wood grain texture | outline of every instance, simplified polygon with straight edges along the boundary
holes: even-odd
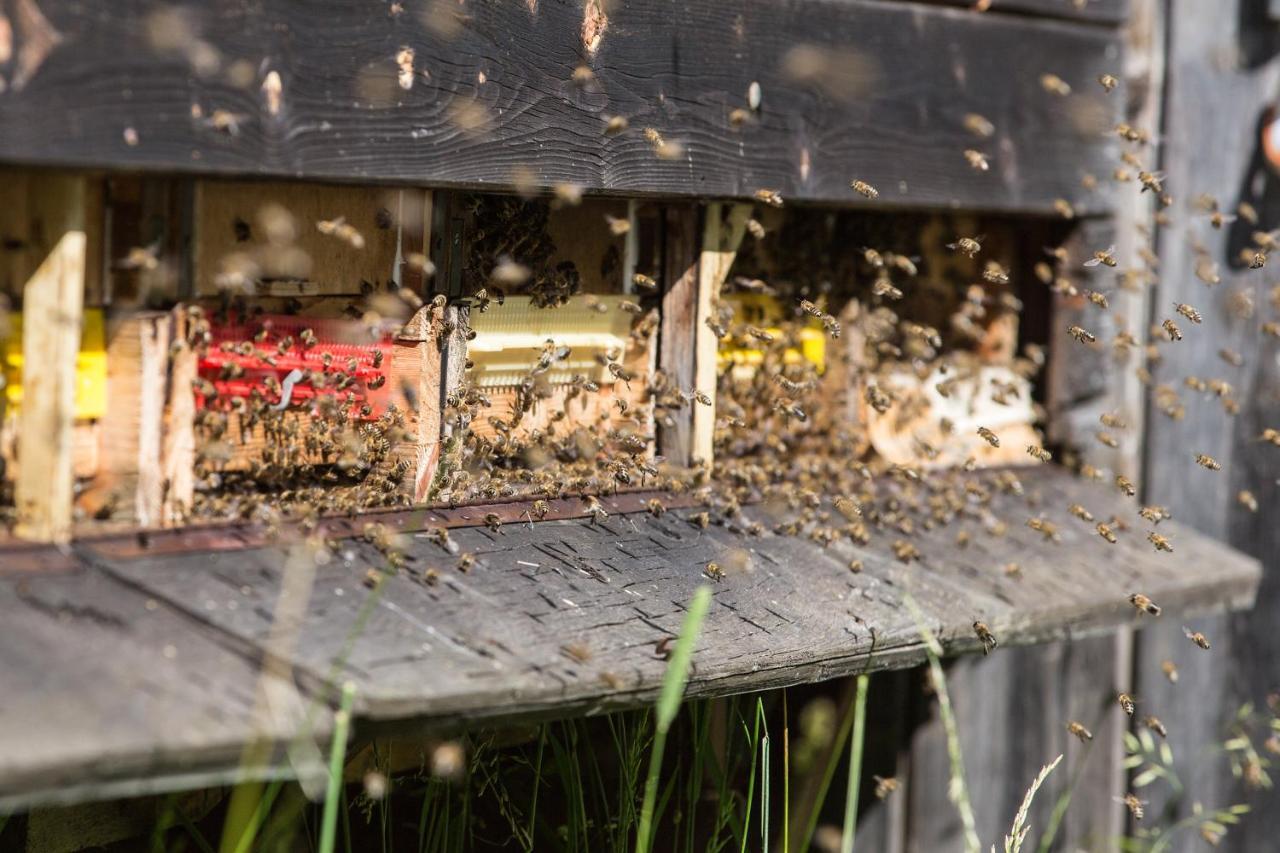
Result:
[[[719,337],[707,323],[714,318],[723,285],[726,281],[744,235],[746,222],[751,212],[750,205],[711,203],[705,210],[702,242],[699,260],[696,311],[694,318],[694,388],[711,400],[711,405],[698,404],[693,407],[691,452],[691,462],[710,467],[713,459],[713,442],[716,408]]]
[[[1051,212],[1054,199],[1067,198],[1083,210],[1105,208],[1108,198],[1081,190],[1079,170],[1100,172],[1113,143],[1104,135],[1119,115],[1094,79],[1118,60],[1119,36],[1109,28],[908,3],[747,0],[733,4],[647,0],[615,5],[596,41],[584,44],[582,4],[570,0],[545,0],[536,5],[480,0],[460,9],[441,1],[393,15],[386,7],[337,1],[191,4],[166,15],[144,1],[46,2],[42,8],[63,38],[30,78],[0,99],[0,161],[469,188],[544,187],[571,181],[595,193],[747,198],[758,188],[778,189],[787,199],[872,204],[851,193],[854,176],[881,188],[878,204]],[[738,129],[730,126],[730,111],[746,107],[750,83],[762,86],[761,111]],[[962,128],[967,113],[982,114],[997,126],[997,136],[982,143]],[[977,141],[990,148],[991,172],[968,169],[961,153]],[[641,131],[650,126],[681,148],[660,159]],[[1067,98],[1046,94],[1039,78],[1056,73],[1075,89]],[[627,116],[631,129],[611,138],[601,132],[609,115]],[[579,86],[571,74],[585,63],[593,77]],[[272,78],[280,81],[278,101],[262,89]],[[397,58],[413,50],[403,82]],[[1048,7],[1048,0],[1027,0],[1023,8]]]
[[[43,175],[31,183],[26,214],[33,219],[43,258],[23,287],[23,337],[24,395],[19,417],[19,471],[15,487],[18,536],[39,541],[66,542],[71,536],[74,483],[73,466],[74,399],[87,265],[87,178],[75,175]]]
[[[994,0],[984,14],[1010,13],[1079,20],[1102,24],[1116,25],[1124,22],[1135,0]],[[912,2],[930,2],[973,9],[975,5],[974,0],[908,0]]]
[[[1053,546],[1019,523],[1001,540],[980,539],[958,552],[950,528],[917,536],[923,559],[908,566],[893,558],[883,535],[864,548],[841,543],[824,550],[811,542],[767,534],[755,539],[715,526],[703,531],[684,520],[691,510],[613,515],[600,525],[586,518],[453,529],[450,536],[477,561],[466,575],[455,570],[456,558],[409,527],[401,534],[408,565],[373,592],[363,580],[384,561],[362,538],[341,540],[329,559],[300,574],[295,561],[312,553],[286,543],[238,548],[224,536],[219,550],[116,557],[107,540],[79,544],[71,571],[13,574],[0,577],[0,603],[11,653],[0,658],[0,672],[21,698],[0,708],[0,796],[46,790],[78,772],[89,787],[109,773],[161,774],[226,758],[255,702],[254,662],[270,658],[309,697],[330,702],[332,678],[355,680],[362,722],[408,720],[442,727],[635,707],[655,699],[665,665],[653,645],[679,631],[685,604],[705,578],[699,567],[733,549],[748,548],[750,568],[714,583],[715,600],[694,659],[690,695],[716,696],[914,665],[922,659],[921,643],[903,598],[909,591],[950,653],[973,652],[979,645],[969,623],[982,617],[1008,646],[1106,631],[1135,621],[1125,596],[1140,587],[1166,607],[1166,621],[1188,612],[1248,605],[1258,579],[1257,564],[1208,539],[1176,528],[1179,558],[1156,554],[1135,536],[1109,547],[1086,526],[1063,518],[1067,501],[1084,501],[1101,513],[1119,508],[1121,497],[1048,466],[1019,473],[1028,495],[1054,501],[1039,508],[1061,523],[1063,542]],[[1012,519],[1028,512],[1027,499],[1005,494],[991,509]],[[1022,579],[1009,579],[1000,567],[1012,555],[1024,566]],[[591,651],[583,662],[563,651],[572,642]],[[280,608],[291,614],[287,642],[281,640]],[[74,737],[60,738],[60,726],[88,726]],[[441,572],[438,584],[427,584],[422,573],[433,566]],[[218,713],[218,725],[198,725],[199,716]],[[846,565],[856,555],[865,571],[852,575]],[[432,512],[424,509],[417,526],[432,527]],[[601,678],[605,671],[622,682],[616,690]],[[182,707],[156,723],[169,702]],[[271,732],[287,737],[287,717]],[[122,710],[140,692],[142,707]]]
[[[1148,813],[1189,814],[1194,800],[1218,806],[1245,801],[1254,804],[1254,811],[1223,843],[1247,853],[1274,849],[1280,823],[1272,792],[1248,792],[1231,775],[1224,759],[1200,760],[1204,750],[1224,739],[1226,728],[1244,701],[1260,703],[1276,683],[1275,662],[1280,651],[1274,626],[1280,611],[1280,578],[1275,571],[1280,542],[1274,521],[1280,495],[1280,451],[1257,438],[1263,429],[1280,424],[1276,340],[1260,333],[1260,323],[1280,319],[1268,296],[1273,270],[1251,271],[1227,266],[1239,246],[1230,230],[1214,231],[1192,206],[1195,193],[1210,192],[1229,210],[1244,198],[1259,208],[1262,230],[1280,227],[1280,188],[1256,152],[1260,114],[1280,84],[1280,63],[1273,52],[1252,58],[1248,69],[1220,62],[1224,51],[1237,51],[1253,23],[1241,16],[1241,34],[1219,23],[1260,7],[1231,1],[1211,9],[1178,0],[1168,10],[1169,41],[1164,169],[1176,203],[1171,212],[1175,225],[1162,231],[1159,250],[1162,272],[1155,302],[1156,322],[1173,312],[1172,301],[1191,303],[1204,313],[1204,325],[1184,324],[1184,341],[1162,347],[1166,357],[1155,373],[1157,381],[1176,384],[1187,408],[1185,420],[1175,422],[1153,411],[1147,432],[1147,499],[1168,506],[1176,520],[1260,557],[1266,568],[1256,608],[1248,614],[1187,623],[1212,639],[1212,652],[1201,652],[1173,624],[1138,636],[1135,687],[1166,724],[1186,795],[1179,802],[1154,796]],[[1181,387],[1187,375],[1224,379],[1233,384],[1242,411],[1232,419],[1216,400]],[[1200,241],[1221,270],[1222,284],[1210,288],[1197,278],[1192,239]],[[1223,464],[1220,473],[1197,468],[1191,454],[1207,453]],[[1261,506],[1255,515],[1237,501],[1238,490],[1251,489]],[[1203,845],[1196,833],[1187,833],[1171,849],[1189,852]],[[1223,346],[1243,354],[1244,366],[1235,368],[1217,356]],[[1161,661],[1174,660],[1181,674],[1174,686],[1161,674]],[[1251,317],[1238,310],[1241,294],[1252,295],[1256,308]],[[1253,226],[1237,221],[1247,240]]]
[[[699,233],[699,208],[692,206],[667,206],[664,211],[663,263],[664,289],[662,297],[658,365],[679,389],[692,389],[695,383],[695,349],[698,296],[699,259],[701,248]],[[658,451],[674,465],[687,466],[691,458],[693,409],[685,408],[670,413],[672,425],[668,426],[658,423]]]

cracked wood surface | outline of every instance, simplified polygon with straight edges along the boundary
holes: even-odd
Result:
[[[1183,613],[1248,606],[1258,581],[1257,562],[1176,524],[1161,524],[1178,553],[1157,555],[1136,528],[1111,546],[1065,508],[1082,502],[1101,518],[1133,507],[1115,491],[1047,466],[1018,471],[1026,496],[998,495],[990,508],[1009,523],[1007,536],[993,540],[970,518],[912,536],[922,557],[908,565],[891,556],[891,531],[876,531],[865,548],[842,541],[825,549],[807,539],[746,533],[725,525],[701,529],[687,520],[696,508],[614,514],[601,524],[582,518],[453,528],[450,538],[477,559],[468,574],[455,570],[457,558],[426,536],[430,512],[398,534],[408,565],[374,590],[363,583],[369,569],[384,566],[383,556],[361,538],[341,539],[326,562],[303,544],[222,543],[222,550],[134,554],[105,540],[79,542],[61,560],[36,560],[32,546],[15,546],[0,580],[0,608],[5,626],[0,656],[0,805],[90,795],[131,778],[218,772],[231,779],[242,745],[257,736],[280,744],[299,734],[325,735],[336,682],[356,683],[358,725],[401,723],[447,727],[635,707],[655,699],[665,665],[657,644],[678,634],[686,603],[700,583],[712,584],[715,598],[693,661],[691,696],[723,695],[912,665],[924,657],[919,634],[902,600],[910,592],[950,653],[977,651],[972,620],[986,621],[1005,646],[1092,634],[1138,621],[1126,598],[1140,590],[1166,608],[1165,622]],[[1061,542],[1049,543],[1023,522],[1039,512],[1059,525]],[[735,567],[719,582],[702,574],[711,560]],[[972,545],[956,548],[958,528],[972,529]],[[309,699],[317,714],[307,726],[299,712]],[[306,589],[280,606],[280,589]],[[1022,566],[1020,579],[1004,573],[1010,560]],[[434,586],[422,579],[427,567],[441,573]],[[747,515],[771,523],[760,507],[747,507]],[[847,568],[854,557],[864,562],[860,574]],[[272,690],[258,683],[265,668]]]
[[[787,199],[871,205],[849,188],[855,177],[879,187],[882,207],[939,207],[1053,213],[1055,199],[1068,199],[1079,212],[1108,209],[1110,194],[1081,188],[1080,174],[1109,172],[1121,96],[1104,93],[1095,78],[1115,70],[1121,44],[1118,28],[1094,24],[1122,18],[1119,0],[1009,0],[985,14],[943,5],[865,0],[740,0],[736,2],[645,0],[614,4],[587,47],[581,0],[542,0],[535,7],[513,2],[423,3],[395,15],[385,3],[344,0],[221,2],[166,8],[145,0],[39,0],[57,40],[33,72],[0,96],[0,162],[27,164],[484,189],[575,183],[589,192],[695,198],[750,198],[758,188],[776,189]],[[977,139],[963,126],[969,113],[984,115],[997,129],[989,139]],[[964,162],[966,148],[984,149],[992,170],[978,173]],[[735,125],[754,82],[763,92],[759,110]],[[1056,74],[1073,88],[1065,97],[1045,92],[1041,75]],[[603,133],[609,116],[626,116],[630,129],[613,137]],[[661,156],[644,132],[650,127],[670,143]],[[14,53],[38,35],[19,28]],[[1040,19],[1026,12],[1081,17],[1077,21]]]

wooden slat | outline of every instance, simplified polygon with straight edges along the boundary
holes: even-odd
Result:
[[[1153,370],[1157,381],[1174,384],[1186,405],[1186,417],[1176,422],[1153,409],[1147,431],[1147,500],[1167,505],[1176,520],[1262,558],[1266,569],[1256,608],[1248,614],[1187,623],[1208,636],[1214,646],[1208,654],[1193,646],[1177,625],[1167,625],[1138,637],[1135,673],[1137,691],[1168,728],[1178,774],[1188,793],[1177,800],[1153,790],[1148,813],[1186,817],[1195,801],[1217,804],[1251,802],[1255,809],[1222,843],[1235,851],[1273,850],[1280,825],[1272,791],[1245,791],[1224,762],[1200,760],[1209,744],[1219,744],[1243,702],[1264,708],[1265,693],[1274,687],[1280,644],[1274,627],[1280,608],[1276,555],[1280,550],[1275,514],[1280,504],[1280,451],[1258,437],[1264,428],[1280,425],[1276,340],[1260,333],[1261,323],[1280,319],[1268,297],[1274,270],[1230,269],[1228,262],[1254,231],[1280,228],[1280,185],[1258,151],[1260,115],[1280,83],[1280,61],[1258,41],[1246,40],[1242,66],[1220,63],[1220,20],[1262,12],[1258,4],[1231,1],[1211,8],[1177,0],[1168,7],[1169,43],[1163,166],[1176,206],[1170,211],[1174,225],[1160,232],[1160,284],[1154,301],[1156,322],[1172,314],[1174,301],[1191,303],[1203,313],[1203,325],[1182,322],[1184,340],[1162,346],[1164,361]],[[1242,220],[1218,233],[1193,206],[1196,193],[1212,192],[1229,211],[1239,198],[1253,203],[1263,217],[1256,227]],[[1228,417],[1216,397],[1193,393],[1182,384],[1187,375],[1225,379],[1233,385],[1241,413]],[[1203,244],[1221,272],[1221,284],[1210,288],[1197,278],[1193,238]],[[1196,466],[1192,453],[1208,453],[1224,466],[1214,473]],[[1190,851],[1204,845],[1194,832],[1177,839],[1170,850]],[[1246,362],[1237,369],[1218,357],[1221,347],[1241,352]],[[1250,489],[1260,505],[1256,515],[1237,500],[1239,490]],[[1172,660],[1179,669],[1179,683],[1171,685],[1160,669],[1163,660]],[[1239,311],[1241,295],[1251,294],[1256,307],[1251,315]],[[1225,137],[1237,141],[1227,147],[1213,143]]]
[[[1057,197],[1096,210],[1108,201],[1080,189],[1079,171],[1101,172],[1119,107],[1094,81],[1116,61],[1120,37],[1108,28],[908,3],[747,0],[739,3],[643,1],[612,5],[599,31],[584,25],[583,6],[574,0],[472,3],[464,12],[445,2],[404,6],[405,12],[336,0],[319,0],[303,9],[285,0],[156,11],[146,0],[80,3],[47,0],[41,7],[63,38],[30,79],[0,100],[0,161],[371,182],[385,181],[467,188],[578,184],[593,192],[747,199],[758,188],[778,189],[787,198],[864,204],[848,187],[854,176],[881,188],[880,204],[1051,212]],[[729,113],[746,108],[753,81],[763,93],[759,114],[734,129]],[[963,128],[969,112],[994,122],[997,136],[979,141]],[[994,159],[990,173],[967,168],[962,151],[982,147]],[[1067,98],[1046,93],[1040,82],[1044,73],[1058,74],[1075,89]],[[631,129],[612,138],[602,133],[607,115],[625,115]],[[673,145],[662,159],[642,131],[651,126]],[[589,66],[593,78],[579,86],[571,77],[579,64]],[[278,99],[263,91],[280,81]]]
[[[1010,13],[1079,20],[1095,23],[1115,25],[1126,21],[1132,0],[993,0],[983,14],[993,14]],[[976,11],[977,3],[973,0],[907,0],[907,2],[932,2],[944,5],[964,7]]]
[[[24,394],[19,420],[19,471],[15,489],[19,536],[40,541],[67,541],[72,527],[74,399],[87,261],[87,178],[75,175],[45,175],[30,183],[27,214],[32,218],[44,257],[23,290],[23,346]]]
[[[696,312],[694,316],[694,388],[712,400],[712,405],[695,404],[693,408],[691,462],[710,466],[713,455],[713,446],[719,339],[707,322],[712,319],[724,285],[744,235],[746,222],[752,212],[748,205],[713,203],[706,208],[698,272]]]
[[[664,275],[658,365],[681,390],[692,389],[695,383],[695,326],[698,304],[698,284],[701,243],[698,229],[699,209],[692,206],[668,206],[664,212],[663,267]],[[670,427],[659,424],[658,435],[659,453],[675,466],[688,466],[691,457],[693,410],[689,408],[671,413],[675,424]]]

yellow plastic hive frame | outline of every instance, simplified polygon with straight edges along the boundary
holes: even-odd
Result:
[[[779,326],[783,317],[782,305],[777,298],[767,294],[753,293],[734,293],[720,297],[733,307],[735,322],[746,323],[763,329],[773,335],[779,336],[783,333]],[[825,356],[826,336],[820,322],[812,319],[798,332],[799,348],[789,347],[784,351],[784,363],[795,364],[803,360],[812,363],[820,374],[825,371]],[[764,351],[758,348],[721,344],[718,353],[718,366],[722,371],[731,365],[736,369],[752,370],[764,362]]]
[[[107,407],[107,362],[104,315],[102,309],[86,309],[84,313],[80,349],[77,357],[74,411],[76,419],[85,420],[104,418]],[[22,314],[12,312],[8,317],[8,334],[0,343],[3,354],[2,370],[5,382],[4,394],[9,411],[19,409],[23,396]]]
[[[470,323],[477,336],[468,344],[468,356],[474,363],[474,382],[481,387],[502,387],[518,384],[538,360],[546,341],[571,348],[569,359],[558,362],[545,376],[552,385],[568,383],[576,373],[604,385],[614,380],[594,356],[608,352],[619,358],[625,353],[633,317],[617,307],[626,296],[593,296],[579,295],[557,308],[534,308],[530,297],[509,296],[502,307],[492,302],[485,313],[472,309]],[[608,310],[591,307],[592,301]]]

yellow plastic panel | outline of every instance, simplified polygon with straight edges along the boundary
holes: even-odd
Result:
[[[81,420],[100,419],[105,415],[107,407],[107,358],[105,344],[105,325],[103,311],[99,309],[86,309],[84,313],[80,349],[77,360],[75,399],[75,417]],[[9,315],[8,336],[0,342],[3,353],[3,371],[7,404],[12,410],[20,407],[23,395],[22,314],[13,312]]]
[[[732,293],[721,298],[733,307],[735,322],[745,323],[762,328],[774,336],[781,336],[780,325],[784,316],[782,306],[777,298],[766,294],[752,293]],[[820,323],[812,319],[798,332],[799,348],[789,346],[784,353],[784,363],[791,364],[807,361],[813,364],[820,374],[825,371],[825,357],[826,335]],[[752,370],[764,361],[764,353],[761,349],[722,343],[717,358],[719,369],[723,370],[731,364],[737,369]]]
[[[474,363],[473,381],[481,387],[500,387],[518,384],[538,360],[547,340],[572,349],[569,358],[555,363],[545,376],[552,385],[568,383],[576,373],[602,384],[614,381],[595,356],[608,352],[619,358],[625,353],[633,317],[618,307],[624,296],[594,296],[578,295],[558,308],[534,308],[530,297],[507,297],[503,306],[492,303],[485,313],[472,309],[470,323],[477,336],[468,344],[468,356]]]

